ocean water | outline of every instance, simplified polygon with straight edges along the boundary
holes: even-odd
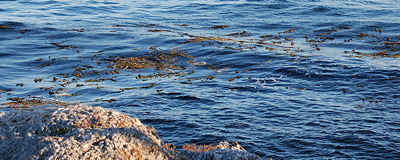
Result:
[[[100,106],[126,113],[142,120],[144,124],[155,127],[165,142],[174,144],[179,148],[185,144],[208,144],[221,141],[237,141],[248,151],[267,159],[400,159],[400,60],[400,6],[396,0],[230,0],[180,1],[176,0],[144,1],[113,0],[109,1],[23,0],[17,1],[0,1],[0,95],[1,111],[10,111],[15,103],[19,107],[36,102],[69,102]]]

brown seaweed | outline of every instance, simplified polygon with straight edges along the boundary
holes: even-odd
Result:
[[[209,29],[222,29],[230,27],[229,25],[216,25],[218,26],[209,27]]]
[[[27,108],[35,106],[39,106],[47,104],[53,104],[61,106],[65,106],[69,104],[70,103],[64,102],[48,100],[34,99],[14,98],[13,98],[12,99],[8,99],[8,100],[12,100],[12,102],[3,103],[0,105],[4,105],[9,106],[6,108]]]

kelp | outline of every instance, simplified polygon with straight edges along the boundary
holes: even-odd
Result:
[[[193,143],[194,144],[186,144],[182,146],[183,149],[196,152],[206,152],[218,149],[219,147],[215,145],[210,144],[208,145],[197,145]]]
[[[63,102],[51,100],[43,100],[35,98],[31,99],[19,98],[11,98],[6,100],[11,100],[12,102],[3,103],[0,105],[4,105],[8,107],[5,108],[29,108],[35,106],[39,106],[47,104],[52,104],[60,106],[66,106],[70,103],[66,102]]]
[[[67,30],[64,31],[72,31],[81,32],[85,32],[85,29],[83,28],[79,29],[75,29]]]
[[[96,52],[89,52],[81,55],[89,55],[89,57],[78,57],[83,58],[91,59],[93,63],[92,66],[85,64],[81,66],[73,66],[71,72],[63,71],[68,73],[58,74],[52,73],[49,77],[35,78],[33,80],[37,85],[45,83],[55,83],[55,86],[37,87],[41,91],[48,92],[49,95],[56,96],[67,96],[70,94],[58,92],[59,87],[63,88],[73,85],[73,87],[96,86],[97,89],[110,88],[101,86],[102,82],[109,81],[118,82],[118,74],[122,73],[126,76],[132,76],[132,79],[137,80],[144,81],[155,78],[166,78],[177,77],[175,80],[181,83],[194,84],[196,80],[201,81],[210,81],[215,79],[215,75],[202,76],[198,78],[183,78],[186,76],[195,73],[195,68],[205,68],[213,70],[217,73],[221,73],[226,71],[230,68],[235,65],[234,62],[226,64],[214,64],[211,62],[196,62],[196,58],[189,54],[190,50],[181,50],[180,48],[186,47],[190,49],[193,45],[198,46],[212,46],[222,49],[231,50],[235,53],[243,51],[258,51],[275,52],[276,55],[289,56],[293,57],[292,61],[298,61],[311,55],[304,55],[312,52],[312,50],[316,51],[325,52],[324,47],[347,47],[347,44],[362,46],[360,48],[348,49],[352,51],[342,51],[352,57],[360,58],[364,56],[378,58],[400,58],[400,36],[393,36],[385,37],[383,29],[377,29],[360,33],[355,33],[351,27],[335,27],[317,30],[307,35],[298,35],[297,30],[301,30],[301,28],[292,28],[273,34],[266,33],[258,35],[251,35],[246,31],[228,34],[224,33],[220,35],[206,36],[191,35],[187,33],[180,32],[170,28],[163,28],[156,24],[123,25],[118,24],[111,27],[148,27],[143,30],[152,33],[161,35],[165,32],[176,34],[178,40],[175,46],[164,50],[160,49],[156,46],[150,47],[151,51],[125,57],[112,55],[108,55],[106,50],[100,49]],[[28,107],[34,105],[38,105],[51,103],[56,104],[60,102],[36,99],[19,100],[15,99],[7,103],[1,104],[10,107]],[[58,58],[51,57],[47,58],[38,58],[32,61],[38,65],[29,69],[32,70],[61,64],[69,57],[60,57]],[[51,45],[57,50],[71,50],[77,52],[81,52],[74,48],[81,48],[79,47],[65,44],[62,40],[58,43],[46,43],[46,45]],[[157,85],[156,83],[150,85],[134,87],[128,86],[113,88],[117,92],[129,90],[150,88]],[[239,71],[235,73],[244,73],[250,70],[255,70],[261,66],[266,64],[272,60],[266,60],[267,62],[254,63],[245,70]],[[0,25],[0,29],[20,31],[22,35],[27,29],[18,28],[16,29],[12,26],[4,25]],[[203,29],[233,29],[228,25],[217,25],[210,27],[200,27]],[[243,79],[240,75],[236,75],[226,80],[229,82],[239,81]],[[61,32],[88,32],[83,28],[79,29],[74,29],[64,30]],[[21,87],[27,87],[24,83],[19,83],[12,84]],[[3,89],[0,93],[4,93],[11,94],[11,92]],[[366,48],[367,52],[357,51]],[[70,96],[77,96],[81,94],[72,94]],[[310,45],[307,47],[302,46],[302,44]],[[178,26],[188,26],[187,24],[183,24]],[[136,51],[141,52],[138,48]],[[297,44],[301,44],[299,48]],[[304,37],[304,39],[297,37]]]
[[[379,51],[381,52],[370,53],[356,52],[352,52],[358,55],[372,57],[378,57],[383,58],[381,57],[394,58],[400,58],[400,53],[392,54],[387,54],[391,51]]]
[[[6,26],[0,26],[0,29],[8,29],[12,27]]]
[[[152,83],[146,86],[138,87],[132,87],[122,88],[120,89],[121,91],[130,90],[138,89],[149,88],[153,87],[157,85],[156,83]]]
[[[146,31],[151,32],[173,32],[169,30],[156,29],[151,29]]]
[[[218,26],[208,27],[210,29],[222,29],[230,27],[229,25],[216,25]]]
[[[49,43],[60,48],[57,49],[68,49],[77,48],[77,46],[63,45],[59,43]]]
[[[246,31],[242,31],[244,32],[234,33],[229,34],[226,36],[234,36],[243,37],[247,37],[251,35]]]
[[[355,49],[350,52],[351,51],[345,51],[345,53],[349,53],[356,54],[360,56],[365,56],[377,58],[400,58],[400,36],[396,36],[393,41],[393,39],[389,37],[381,37],[377,35],[373,34],[369,34],[361,33],[357,35],[358,39],[349,39],[344,41],[346,42],[350,42],[368,38],[368,40],[363,40],[365,41],[370,44],[371,44],[371,48],[374,50],[377,50],[377,52],[367,53],[356,51]],[[382,32],[382,30],[380,29],[376,29],[376,32]]]
[[[333,27],[329,29],[318,30],[313,32],[323,32],[316,35],[319,36],[323,36],[331,34],[335,32],[342,31],[340,30],[344,30],[353,29],[350,27],[341,27],[336,29],[336,28]]]
[[[158,50],[154,48],[153,47],[153,51],[149,52],[149,53],[142,56],[134,57],[116,57],[112,60],[111,61],[109,67],[115,69],[115,70],[124,69],[130,69],[136,71],[142,69],[149,69],[154,68],[158,71],[167,70],[167,69],[174,70],[181,70],[186,69],[186,68],[178,63],[178,61],[182,59],[179,58],[183,58],[185,59],[189,62],[191,60],[195,60],[195,58],[191,56],[186,52],[184,52],[178,49],[173,49],[169,51]]]
[[[293,32],[297,29],[296,28],[292,28],[290,29],[282,32],[278,32],[278,34],[287,33]]]
[[[191,39],[190,39],[182,43],[182,44],[189,43],[194,43],[199,42],[210,41],[225,42],[232,41],[233,39],[226,38],[216,37],[196,37]]]

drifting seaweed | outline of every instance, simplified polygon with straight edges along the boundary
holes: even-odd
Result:
[[[209,29],[222,29],[230,27],[229,25],[216,25],[218,26],[209,27]]]
[[[159,71],[168,69],[175,70],[180,70],[187,69],[183,66],[178,65],[178,60],[180,60],[180,58],[184,58],[188,60],[194,60],[195,58],[191,56],[186,52],[183,52],[178,49],[174,49],[170,51],[167,51],[157,50],[153,47],[154,50],[145,55],[138,57],[124,57],[126,58],[117,57],[110,62],[111,63],[110,68],[112,68],[116,70],[121,69],[130,69],[135,71],[141,69],[146,69],[155,68]]]
[[[135,26],[129,25],[114,25],[111,27],[150,27],[157,26],[157,24],[146,24],[144,25],[133,25]]]
[[[293,32],[297,29],[294,28],[292,28],[290,29],[282,32],[278,32],[278,34],[287,33]]]
[[[144,25],[137,25],[134,27],[148,27],[157,26],[157,24],[148,24]]]
[[[354,53],[358,55],[372,57],[377,57],[384,58],[382,57],[393,58],[400,58],[400,53],[392,54],[388,54],[391,52],[389,51],[385,50],[387,51],[383,51],[372,53],[366,53],[353,51],[352,53]]]
[[[198,37],[196,38],[190,39],[182,43],[182,44],[189,43],[201,42],[208,41],[212,41],[223,42],[232,41],[233,39],[224,38],[216,37]]]
[[[260,36],[260,38],[264,38],[265,39],[266,38],[273,37],[273,35],[264,35]]]
[[[374,49],[372,50],[377,50],[377,52],[367,53],[360,52],[355,50],[355,49],[350,52],[351,51],[344,51],[344,53],[351,53],[356,54],[360,56],[364,56],[373,57],[378,58],[376,57],[383,58],[400,58],[400,42],[398,42],[399,36],[395,36],[395,38],[393,38],[398,40],[393,42],[392,37],[380,37],[376,35],[372,34],[360,33],[356,36],[358,37],[357,39],[353,39],[345,40],[345,42],[360,40],[362,39],[368,43],[369,43],[375,46],[370,48]],[[377,31],[381,32],[380,30],[376,29]],[[358,56],[354,56],[352,57],[356,57]]]
[[[56,46],[60,48],[57,49],[65,49],[78,48],[76,46],[62,45],[59,43],[49,43]]]
[[[14,29],[12,27],[6,26],[0,26],[0,29]]]
[[[333,26],[332,28],[323,30],[313,31],[316,32],[324,32],[316,35],[319,36],[323,36],[328,35],[334,32],[339,32],[337,31],[352,29],[351,27],[341,27],[337,29],[336,30]]]
[[[247,37],[251,35],[247,32],[245,31],[244,31],[243,32],[237,33],[228,34],[227,36],[234,36]]]
[[[49,100],[42,100],[34,98],[34,99],[15,98],[14,98],[10,98],[6,100],[11,100],[12,102],[3,103],[0,105],[4,105],[8,106],[4,108],[29,108],[35,106],[39,106],[47,104],[52,104],[62,106],[66,106],[70,103],[57,101]]]
[[[206,152],[218,149],[220,147],[211,144],[209,145],[202,145],[190,144],[186,144],[182,146],[183,149],[191,151],[200,152]]]
[[[10,89],[0,89],[0,94],[3,93],[13,91]]]
[[[133,57],[121,57],[117,56],[101,57],[108,53],[101,49],[97,52],[88,52],[97,54],[92,57],[82,57],[92,59],[94,63],[100,65],[102,61],[106,63],[105,69],[94,70],[95,67],[86,66],[72,67],[71,73],[63,74],[63,78],[50,76],[46,77],[53,80],[44,80],[36,77],[33,81],[39,84],[49,82],[65,87],[71,84],[75,87],[98,85],[97,89],[104,88],[98,84],[84,84],[94,82],[101,82],[110,80],[116,82],[117,76],[111,77],[110,75],[119,74],[127,70],[134,71],[128,75],[136,75],[133,79],[144,81],[154,78],[163,78],[180,77],[173,80],[186,80],[189,82],[178,82],[181,83],[191,84],[196,80],[212,80],[216,77],[213,75],[203,76],[200,78],[180,78],[195,73],[194,69],[187,71],[188,66],[194,68],[198,67],[212,69],[219,73],[225,72],[230,67],[234,68],[235,64],[231,63],[227,64],[209,64],[205,62],[195,63],[196,59],[187,53],[176,48],[174,49],[162,50],[155,47],[150,47],[151,51],[142,55]],[[245,31],[226,35],[216,36],[195,36],[170,30],[149,28],[159,25],[153,24],[146,24],[144,25],[115,25],[112,27],[149,27],[143,31],[152,32],[169,32],[174,33],[186,38],[179,39],[180,43],[175,46],[176,47],[181,45],[185,47],[191,45],[183,45],[190,43],[200,43],[204,46],[208,44],[215,45],[219,48],[234,50],[231,54],[240,51],[263,51],[276,52],[277,55],[284,55],[296,57],[289,61],[298,61],[303,60],[302,56],[297,53],[305,53],[302,49],[295,47],[295,44],[301,44],[300,39],[296,39],[285,33],[295,32],[298,28],[292,28],[274,35],[267,34],[256,37],[247,37],[252,35]],[[314,31],[314,37],[305,36],[306,41],[312,49],[319,51],[323,50],[324,44],[339,46],[344,43],[356,43],[357,41],[362,44],[368,43],[367,47],[373,53],[365,53],[354,50],[344,52],[354,54],[353,57],[360,57],[364,56],[381,58],[379,57],[400,58],[400,36],[380,37],[381,29],[375,29],[375,35],[367,32],[363,33],[349,34],[346,40],[340,39],[344,36],[335,36],[334,32],[351,29],[350,27],[338,27]],[[12,99],[12,102],[2,104],[14,108],[46,104],[56,104],[61,102],[46,101],[38,99]],[[41,58],[35,60],[39,65],[33,68],[42,68],[54,65],[67,57],[45,60]],[[48,92],[49,95],[60,96],[76,96],[81,94],[69,94],[58,90],[54,87],[39,87],[43,91]],[[157,85],[157,83],[152,83],[146,86],[142,86],[134,87],[128,86],[113,88],[119,92],[125,90],[142,89],[149,88]],[[242,71],[236,71],[236,73],[243,73],[253,70],[272,61],[270,60],[263,63],[252,63],[250,67]],[[59,43],[46,43],[52,45],[58,49],[68,49],[77,48],[76,46],[66,45]],[[203,27],[210,29],[224,29],[231,26],[226,25],[219,25],[210,27]],[[154,68],[155,72],[137,74],[137,72]],[[240,79],[245,80],[240,75],[227,80],[232,82]],[[71,29],[66,31],[84,32],[87,30],[83,29]],[[9,26],[0,25],[0,29],[15,29]],[[16,83],[17,86],[23,87],[24,83]],[[220,65],[229,67],[222,68],[214,67]],[[106,102],[113,102],[114,98],[110,100],[103,100]],[[79,79],[83,79],[79,84],[74,82],[78,82]],[[8,91],[0,90],[0,94]],[[71,80],[64,79],[70,77],[74,78]],[[25,33],[26,29],[18,31]],[[332,43],[336,41],[340,41],[340,43]],[[189,26],[185,24],[178,26]]]
[[[164,146],[166,149],[179,153],[176,149],[176,146],[172,144],[168,143],[165,143]]]
[[[149,32],[171,32],[173,31],[167,30],[155,29],[146,30]]]
[[[72,31],[81,32],[85,32],[85,29],[83,28],[79,29],[75,29],[67,30],[65,31]]]
[[[149,88],[153,87],[157,85],[156,83],[152,83],[146,86],[138,87],[121,88],[120,90],[122,91],[129,90],[138,89]]]

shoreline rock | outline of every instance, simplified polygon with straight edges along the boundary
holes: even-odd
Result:
[[[71,105],[64,107],[48,105],[29,108],[17,109],[7,112],[0,113],[0,159],[47,159],[51,160],[56,159],[147,159],[162,160],[171,159],[175,160],[198,159],[212,159],[217,160],[240,159],[262,159],[256,155],[247,152],[238,144],[225,142],[221,142],[218,149],[206,152],[200,152],[185,150],[181,153],[167,146],[158,135],[154,127],[147,126],[142,124],[139,119],[130,117],[126,114],[99,107],[94,107],[83,105]]]

